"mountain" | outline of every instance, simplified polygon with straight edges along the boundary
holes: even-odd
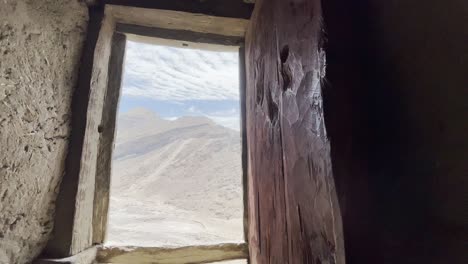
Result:
[[[107,241],[108,245],[167,246],[182,246],[198,244],[207,244],[243,241],[243,201],[240,133],[218,125],[208,118],[199,116],[181,117],[175,120],[166,120],[149,110],[141,108],[119,115],[117,122],[116,142],[113,157],[111,183],[111,195]]]

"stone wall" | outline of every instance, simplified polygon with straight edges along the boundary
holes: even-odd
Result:
[[[0,263],[27,263],[40,253],[45,245],[53,227],[53,217],[55,201],[60,181],[63,174],[69,133],[71,95],[76,84],[82,47],[86,34],[88,16],[86,5],[76,0],[2,0],[0,6],[0,190]]]

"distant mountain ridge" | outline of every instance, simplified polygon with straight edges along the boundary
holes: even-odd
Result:
[[[151,237],[147,232],[141,234],[130,230],[138,223],[149,226],[156,225],[161,229],[169,219],[178,223],[173,231],[173,222],[164,229],[156,232],[151,243],[160,242],[165,245],[175,245],[198,244],[193,241],[200,241],[204,243],[237,241],[242,240],[242,214],[243,210],[241,172],[241,148],[239,132],[218,125],[208,118],[201,116],[181,117],[175,120],[165,120],[150,110],[140,108],[118,115],[116,142],[113,158],[111,192],[109,241],[131,240],[137,236],[140,242]],[[180,233],[180,227],[195,225],[202,230],[194,234]],[[132,214],[135,218],[133,224],[127,220]],[[147,218],[158,218],[153,223]]]
[[[200,124],[214,125],[214,122],[209,118],[202,116],[188,116],[180,117],[174,120],[167,120],[162,118],[156,113],[150,110],[143,108],[135,108],[128,112],[119,115],[117,122],[117,133],[116,142],[121,143],[125,141],[134,139],[141,136],[155,135],[155,134],[175,128],[187,127],[193,125],[202,125]]]

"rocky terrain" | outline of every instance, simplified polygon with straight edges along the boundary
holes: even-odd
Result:
[[[243,242],[243,210],[241,172],[241,149],[239,132],[218,125],[206,117],[182,117],[172,121],[163,119],[147,109],[135,109],[118,117],[116,141],[112,169],[111,198],[107,239],[107,245],[166,246],[179,246],[236,242]]]

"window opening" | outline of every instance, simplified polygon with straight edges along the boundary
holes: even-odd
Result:
[[[238,50],[220,51],[213,49],[193,49],[185,42],[180,47],[148,44],[139,42],[127,41],[122,87],[119,105],[111,174],[109,217],[105,244],[109,246],[133,246],[174,247],[244,242],[242,168],[241,151]],[[219,263],[246,263],[244,260]]]

